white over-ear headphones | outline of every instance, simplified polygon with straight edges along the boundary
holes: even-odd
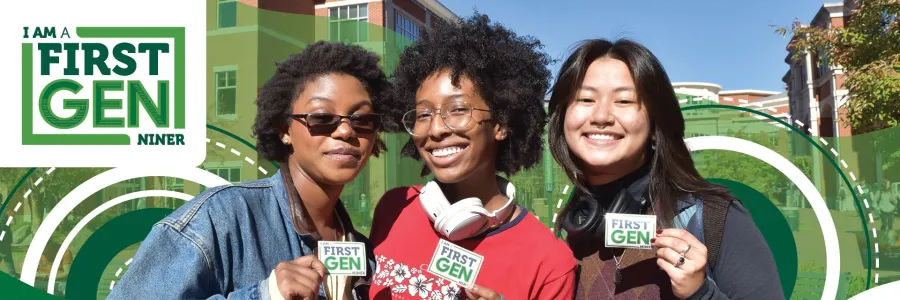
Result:
[[[510,216],[515,210],[514,200],[515,188],[508,180],[498,176],[498,182],[508,198],[508,202],[501,208],[492,212],[488,212],[479,198],[469,198],[463,199],[451,205],[436,181],[429,181],[422,189],[419,196],[421,205],[433,223],[434,229],[451,241],[455,241],[479,235],[491,227],[499,224]]]

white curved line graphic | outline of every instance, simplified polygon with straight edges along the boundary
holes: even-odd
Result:
[[[49,277],[48,289],[47,292],[53,295],[55,286],[54,286],[59,266],[66,250],[77,235],[91,220],[103,212],[117,204],[127,201],[140,198],[158,196],[180,199],[186,201],[192,200],[193,196],[179,192],[164,190],[146,190],[132,193],[120,196],[104,203],[87,214],[82,220],[77,223],[66,237],[60,247],[53,261]]]
[[[835,299],[837,293],[840,268],[840,256],[838,238],[834,221],[823,198],[813,184],[802,171],[798,169],[795,165],[775,151],[750,141],[737,138],[722,136],[703,136],[689,138],[684,140],[691,151],[710,150],[726,150],[745,154],[761,160],[776,168],[793,182],[808,200],[818,220],[824,236],[826,256],[826,275],[822,299]]]

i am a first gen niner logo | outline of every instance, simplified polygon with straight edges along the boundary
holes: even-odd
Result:
[[[183,27],[22,27],[22,145],[124,145],[177,146],[185,144],[185,31]]]

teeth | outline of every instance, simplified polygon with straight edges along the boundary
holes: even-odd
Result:
[[[433,155],[437,157],[441,157],[451,155],[459,152],[463,150],[461,149],[463,148],[454,146],[455,147],[450,147],[438,149],[434,149],[432,152]]]
[[[616,138],[614,136],[606,134],[589,134],[588,137],[589,139],[596,140],[615,140]]]

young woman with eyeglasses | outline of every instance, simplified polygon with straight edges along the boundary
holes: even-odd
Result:
[[[627,40],[589,40],[581,43],[562,65],[550,102],[549,144],[554,157],[577,187],[575,194],[560,214],[559,228],[566,231],[569,244],[580,263],[577,299],[783,299],[784,295],[772,253],[748,212],[725,188],[704,180],[696,169],[684,140],[685,123],[674,91],[663,67],[652,53],[640,44]],[[605,248],[604,213],[644,214],[657,216],[657,236],[650,240],[653,249]]]
[[[547,121],[542,100],[549,85],[548,57],[540,51],[540,42],[519,36],[498,24],[491,24],[488,17],[477,13],[474,17],[452,23],[441,23],[404,51],[395,74],[396,102],[391,104],[392,116],[402,121],[411,138],[402,153],[425,162],[423,177],[430,171],[436,178],[424,186],[403,187],[390,190],[382,197],[375,210],[371,234],[378,268],[370,292],[371,299],[459,299],[464,295],[471,299],[568,299],[573,295],[575,262],[569,248],[522,206],[516,205],[514,187],[497,173],[513,174],[538,162],[541,156],[543,127]],[[448,281],[428,271],[435,252],[468,267],[457,272],[473,271],[474,266],[461,256],[452,253],[471,251],[484,258],[471,286]],[[452,252],[438,249],[441,239],[466,249]],[[435,269],[442,268],[437,258]]]
[[[336,43],[318,42],[279,64],[274,75],[260,90],[253,132],[257,139],[257,150],[261,157],[280,164],[280,170],[272,177],[256,181],[210,188],[157,224],[143,243],[128,270],[111,292],[111,299],[345,299],[367,299],[368,278],[330,275],[315,255],[318,240],[367,242],[366,238],[355,230],[339,198],[343,186],[354,179],[371,156],[385,150],[377,134],[382,125],[379,112],[389,97],[391,87],[378,63],[378,56],[359,47]],[[370,246],[367,273],[372,275],[374,267]]]

